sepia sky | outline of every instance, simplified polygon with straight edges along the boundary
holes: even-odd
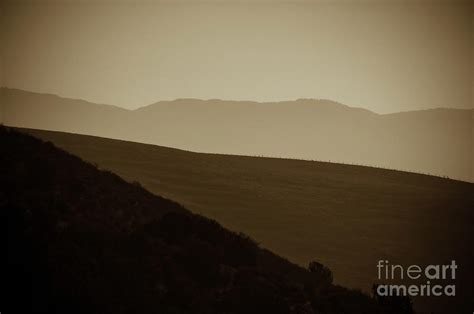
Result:
[[[274,101],[302,98],[324,98],[382,113],[442,107],[473,108],[473,43],[474,39],[473,6],[469,1],[389,1],[230,1],[55,1],[31,1],[3,1],[1,11],[1,85],[9,87],[116,105],[131,109],[162,100],[186,98]]]

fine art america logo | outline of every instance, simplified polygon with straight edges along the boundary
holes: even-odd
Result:
[[[418,265],[411,265],[407,267],[400,265],[390,263],[386,260],[379,260],[377,264],[378,280],[384,282],[376,287],[376,293],[380,296],[455,296],[456,293],[454,284],[446,284],[446,281],[450,281],[455,280],[457,267],[456,261],[452,260],[450,264],[436,265],[428,265],[423,267]],[[391,281],[405,281],[412,280],[418,282],[410,284],[385,284],[385,282]],[[418,284],[419,281],[424,283]]]

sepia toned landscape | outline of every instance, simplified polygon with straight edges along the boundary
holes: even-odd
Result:
[[[0,313],[156,314],[434,314],[471,313],[474,309],[474,252],[472,248],[474,212],[474,4],[465,0],[234,0],[118,1],[94,0],[0,0],[0,212],[4,235],[5,260],[0,278],[6,290],[0,298]]]

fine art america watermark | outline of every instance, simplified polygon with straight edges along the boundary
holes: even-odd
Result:
[[[411,265],[407,267],[400,265],[392,264],[387,260],[379,260],[377,266],[378,280],[385,283],[376,286],[376,295],[383,296],[456,296],[456,285],[450,282],[456,279],[456,270],[458,267],[454,259],[449,264],[420,266],[421,265]],[[386,282],[393,281],[406,281],[409,280],[417,281],[409,284],[386,284]],[[422,284],[418,284],[421,280]]]

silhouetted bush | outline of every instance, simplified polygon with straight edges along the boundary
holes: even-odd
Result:
[[[317,279],[318,283],[319,283],[323,286],[328,286],[332,284],[333,282],[333,276],[331,270],[319,262],[313,261],[309,263],[308,270],[312,273],[310,274],[314,274]]]
[[[374,284],[372,287],[373,296],[376,301],[384,307],[390,309],[389,313],[400,314],[414,314],[413,305],[411,299],[407,296],[379,296],[376,291],[378,285]]]

